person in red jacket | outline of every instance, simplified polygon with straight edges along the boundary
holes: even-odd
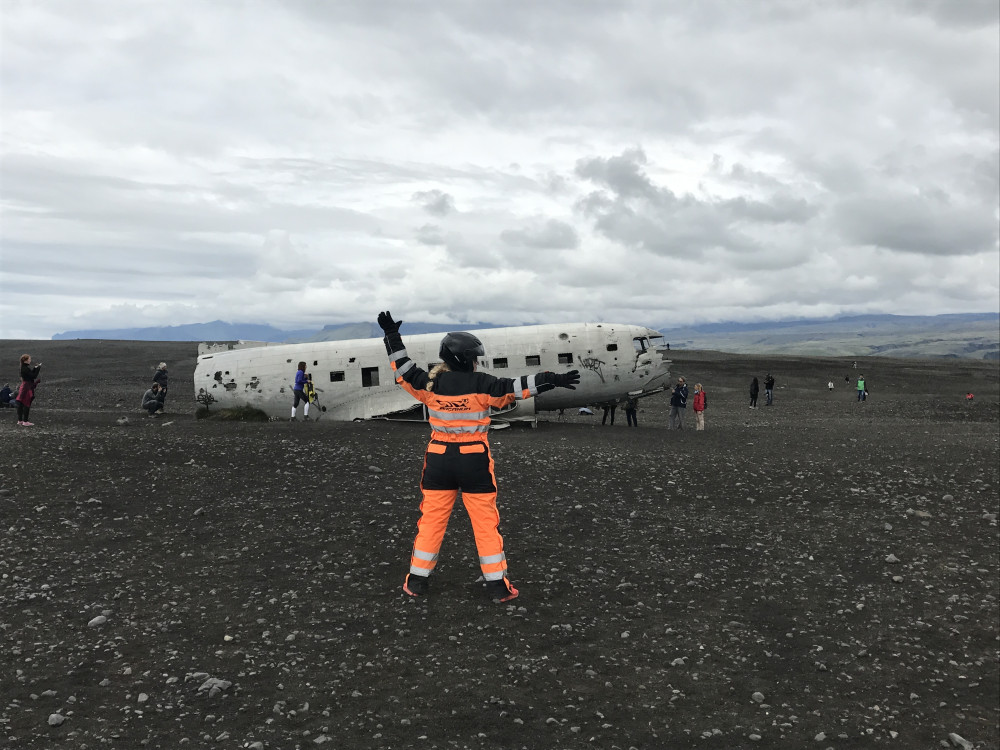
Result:
[[[693,408],[696,425],[695,430],[705,430],[704,414],[707,404],[707,398],[701,383],[697,383],[694,387]]]
[[[509,582],[502,536],[498,533],[499,517],[496,503],[497,489],[493,459],[489,449],[488,434],[491,407],[499,408],[556,387],[574,389],[580,378],[577,370],[560,373],[545,372],[514,378],[500,378],[476,371],[479,358],[485,357],[485,349],[478,337],[466,332],[449,333],[442,339],[439,355],[443,362],[427,373],[409,358],[399,333],[402,321],[396,321],[388,311],[378,314],[378,323],[385,334],[384,341],[396,383],[426,406],[431,430],[431,439],[426,450],[420,486],[422,494],[421,513],[411,554],[409,571],[404,580],[403,591],[410,596],[424,596],[428,591],[428,578],[434,569],[454,503],[460,491],[473,527],[480,564],[488,595],[495,601],[505,602],[517,598],[519,591]]]

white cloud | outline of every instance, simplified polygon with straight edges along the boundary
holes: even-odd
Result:
[[[938,313],[1000,309],[1000,10],[994,0],[829,4],[653,1],[607,4],[554,0],[511,12],[507,3],[312,3],[305,0],[186,4],[46,1],[5,3],[0,35],[0,337],[42,337],[75,328],[239,320],[298,328],[368,318],[387,306],[409,320],[526,322],[597,318],[650,324],[861,312]]]

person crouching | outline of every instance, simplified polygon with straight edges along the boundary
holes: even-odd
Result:
[[[164,409],[164,392],[156,382],[144,394],[142,400],[142,408],[145,409],[150,417],[158,417],[160,412]]]

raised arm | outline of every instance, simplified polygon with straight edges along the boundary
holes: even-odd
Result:
[[[385,334],[383,339],[393,372],[395,381],[413,395],[424,390],[428,379],[427,373],[413,362],[408,355],[398,330],[404,321],[395,321],[389,311],[379,313],[377,320],[380,327]]]

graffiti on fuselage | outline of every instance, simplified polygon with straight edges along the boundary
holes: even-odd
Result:
[[[584,358],[580,360],[580,365],[582,368],[594,371],[598,376],[602,383],[606,382],[602,371],[602,367],[605,363],[601,360],[594,358]]]

